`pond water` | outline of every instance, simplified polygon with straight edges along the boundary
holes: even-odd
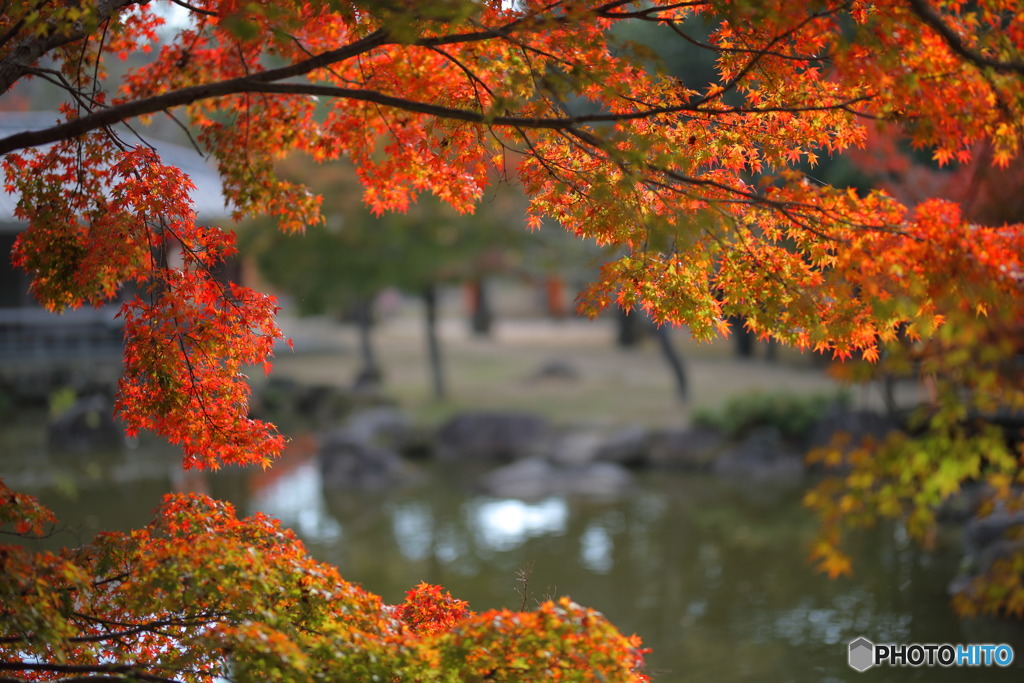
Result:
[[[241,512],[266,511],[297,531],[315,557],[338,565],[343,576],[395,603],[418,581],[441,584],[476,609],[531,607],[546,597],[564,595],[603,612],[621,631],[638,633],[654,652],[647,659],[656,681],[801,681],[1017,680],[1022,669],[873,669],[860,675],[846,665],[847,642],[861,635],[875,642],[926,643],[1011,642],[1019,665],[1024,658],[1024,639],[998,622],[960,623],[951,613],[945,588],[957,563],[954,542],[932,555],[919,551],[897,525],[879,529],[855,539],[855,577],[832,581],[815,573],[804,560],[815,523],[799,503],[800,491],[724,481],[704,476],[660,473],[641,475],[633,493],[614,501],[558,498],[524,501],[474,495],[471,476],[456,469],[421,463],[411,484],[387,494],[361,495],[323,490],[312,448],[298,440],[282,463],[267,472],[234,471],[199,477],[183,477],[172,449],[153,445],[115,453],[49,454],[37,432],[22,425],[0,430],[0,475],[10,487],[38,495],[69,523],[59,538],[66,545],[88,540],[95,531],[144,525],[165,491],[197,489],[234,502]]]

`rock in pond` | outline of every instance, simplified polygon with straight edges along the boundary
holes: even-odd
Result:
[[[778,429],[771,427],[760,427],[752,431],[746,438],[722,452],[713,462],[712,469],[715,474],[735,479],[749,479],[761,481],[792,482],[799,480],[803,475],[805,470],[802,455],[786,443]]]
[[[827,446],[837,434],[849,435],[851,446],[859,443],[869,436],[880,443],[890,432],[902,430],[902,426],[896,418],[873,410],[853,409],[840,404],[833,404],[814,425],[807,436],[804,446],[806,450]]]
[[[124,433],[113,417],[113,404],[107,396],[100,394],[92,394],[75,400],[71,406],[51,421],[48,426],[48,440],[50,447],[60,451],[84,451],[99,448],[111,448],[124,446]]]
[[[988,572],[998,560],[1007,559],[1024,551],[1024,539],[1019,535],[1024,526],[1024,512],[1008,512],[1001,510],[986,516],[973,518],[965,525],[963,533],[965,557],[961,565],[961,573],[950,583],[949,590],[954,594],[970,590],[973,579]]]
[[[506,462],[527,455],[548,435],[550,428],[548,421],[540,415],[528,413],[480,411],[460,414],[447,421],[436,433],[438,456],[443,459],[500,462]]]
[[[322,438],[319,455],[322,483],[324,490],[382,490],[398,484],[404,478],[405,467],[402,459],[395,451],[361,441],[345,431],[330,432]]]
[[[599,461],[611,462],[628,467],[639,467],[648,463],[651,443],[651,437],[647,429],[638,425],[623,427],[613,432],[603,439],[596,454]]]
[[[480,485],[483,492],[493,496],[534,500],[554,495],[565,495],[602,498],[619,497],[632,486],[633,480],[628,470],[614,463],[596,462],[581,465],[561,466],[540,457],[532,457],[495,469],[481,478]]]
[[[727,445],[726,437],[718,430],[708,427],[696,426],[683,430],[669,430],[656,432],[650,436],[647,454],[647,462],[651,467],[687,471],[709,471],[715,458]]]
[[[409,451],[417,451],[423,448],[424,437],[409,414],[393,406],[381,405],[353,410],[342,424],[342,430],[358,441],[383,447],[405,454]]]

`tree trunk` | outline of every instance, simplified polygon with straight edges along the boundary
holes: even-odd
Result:
[[[617,309],[617,336],[616,340],[617,344],[620,348],[631,348],[636,346],[640,341],[643,335],[643,330],[644,316],[635,310],[627,310],[621,307]]]
[[[688,381],[686,375],[682,358],[675,350],[671,342],[670,331],[668,325],[660,325],[655,327],[655,334],[660,348],[671,369],[676,382],[676,387],[679,398],[685,400],[688,394]]]
[[[354,307],[355,318],[359,333],[362,366],[355,379],[355,388],[363,388],[379,385],[382,378],[382,373],[378,364],[372,341],[373,312],[372,307],[372,297],[368,296],[359,298]]]
[[[427,286],[421,291],[424,303],[426,335],[434,399],[443,399],[447,396],[439,338],[437,332],[437,286],[432,284]]]
[[[469,282],[471,317],[470,321],[471,331],[474,335],[486,337],[490,336],[493,320],[493,314],[485,282],[482,277],[476,277]]]
[[[565,285],[561,277],[556,274],[549,274],[544,281],[545,296],[548,315],[555,319],[560,320],[566,318],[568,314],[565,302],[565,294],[564,296]]]
[[[754,354],[755,335],[745,327],[745,318],[738,316],[730,316],[729,320],[731,331],[734,336],[735,342],[735,348],[737,356],[741,358],[752,358]]]

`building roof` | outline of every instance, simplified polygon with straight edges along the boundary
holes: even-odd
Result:
[[[153,146],[164,162],[177,167],[190,176],[196,188],[192,196],[200,221],[220,222],[229,216],[221,190],[221,180],[215,169],[193,148],[147,137],[147,142]],[[61,118],[57,111],[0,112],[0,139],[23,131],[43,129],[53,125]],[[14,209],[18,201],[17,196],[0,190],[0,224],[18,223],[14,217]],[[133,134],[125,130],[125,139],[131,139]]]

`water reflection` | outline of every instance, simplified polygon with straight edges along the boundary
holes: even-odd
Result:
[[[549,498],[537,503],[529,503],[517,500],[499,499],[470,500],[466,505],[467,522],[472,530],[477,547],[487,551],[505,552],[515,549],[531,538],[551,535],[560,536],[565,534],[568,507],[566,501],[558,498]]]
[[[551,498],[529,502],[472,495],[472,478],[459,470],[426,468],[411,486],[380,495],[324,490],[312,449],[299,449],[269,472],[227,471],[191,484],[235,503],[242,512],[264,511],[296,530],[316,557],[339,566],[343,575],[395,603],[419,580],[442,584],[477,609],[521,606],[521,573],[527,574],[527,607],[548,596],[566,594],[605,613],[622,631],[639,633],[654,651],[648,660],[662,680],[765,681],[964,680],[964,670],[894,669],[857,674],[846,666],[845,643],[861,634],[877,642],[966,642],[1017,637],[969,630],[952,617],[944,589],[956,562],[953,554],[923,555],[897,526],[878,530],[856,540],[856,577],[832,582],[814,573],[803,561],[814,523],[799,506],[799,491],[754,491],[709,478],[664,475],[642,477],[636,493],[616,502]],[[62,542],[78,543],[96,530],[144,525],[163,493],[183,484],[174,473],[171,455],[142,449],[91,461],[83,457],[70,468],[43,453],[11,455],[0,461],[0,477],[25,489],[32,489],[70,521],[74,530]],[[1020,677],[1016,671],[983,670],[986,681]],[[1024,661],[1024,643],[1011,641]]]
[[[592,524],[586,528],[580,537],[580,561],[582,565],[591,571],[603,574],[610,570],[614,561],[612,556],[613,542],[607,529],[598,524]]]
[[[521,605],[517,575],[528,573],[528,604],[563,592],[606,613],[623,631],[640,633],[654,650],[649,661],[663,680],[792,681],[849,680],[854,673],[845,664],[845,646],[854,637],[865,634],[879,642],[964,642],[967,638],[950,612],[944,588],[955,559],[922,555],[896,527],[860,539],[858,574],[853,580],[830,581],[813,573],[802,560],[814,525],[798,504],[799,491],[754,492],[702,477],[650,477],[635,495],[613,503],[553,498],[530,502],[468,495],[469,480],[450,470],[430,472],[415,487],[380,498],[326,491],[320,496],[313,469],[299,470],[276,484],[274,496],[256,495],[257,507],[289,520],[306,537],[314,553],[341,566],[344,575],[393,601],[420,579],[444,585],[478,609]],[[904,670],[872,672],[875,680],[959,680],[961,671]],[[299,512],[333,515],[340,529],[334,539],[316,532],[304,533]],[[988,679],[1009,674],[986,671]],[[324,521],[309,528],[324,529]]]
[[[320,472],[315,462],[308,460],[260,488],[255,488],[247,508],[250,512],[261,511],[277,519],[298,533],[302,538],[325,544],[342,542],[342,529],[338,521],[328,514],[321,492]]]
[[[419,561],[425,559],[432,546],[431,531],[431,516],[429,506],[419,502],[414,502],[398,506],[393,513],[393,532],[397,542],[404,556],[414,561]]]

